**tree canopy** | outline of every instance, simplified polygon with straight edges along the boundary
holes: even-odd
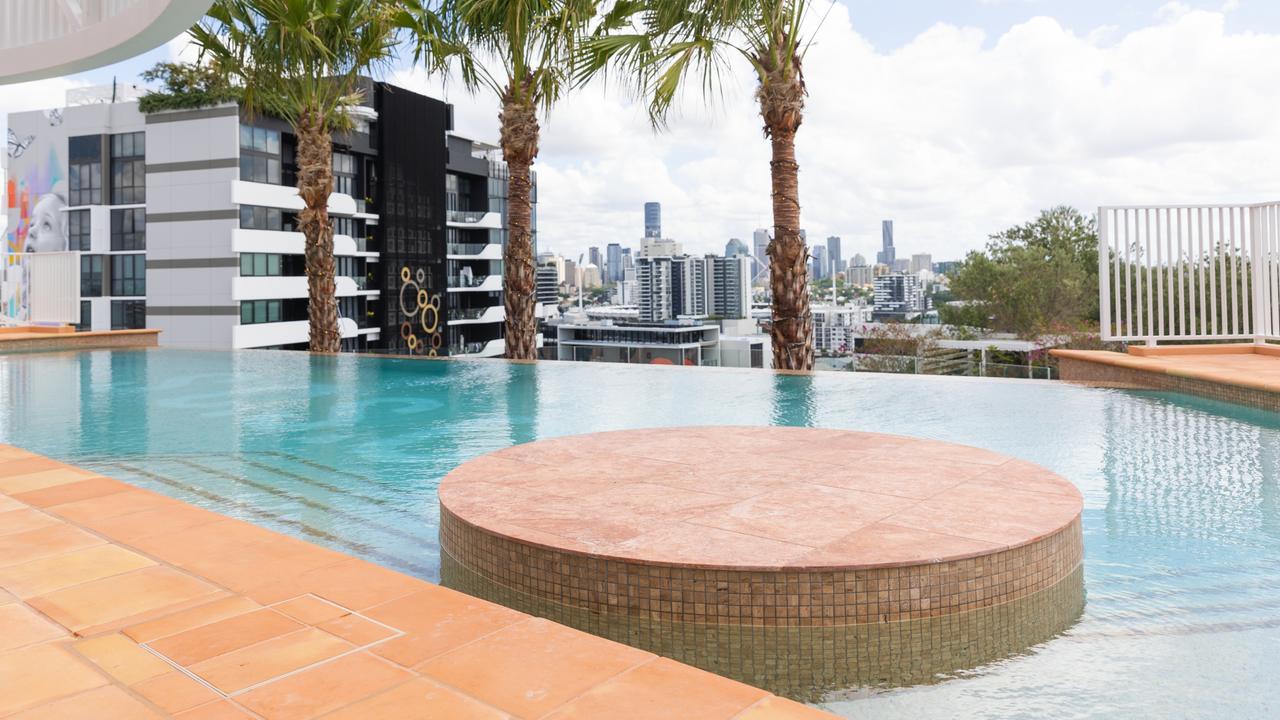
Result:
[[[939,315],[944,323],[981,327],[1000,332],[1011,332],[1026,337],[1046,333],[1096,329],[1099,317],[1098,242],[1095,220],[1070,207],[1060,206],[1043,211],[1035,220],[991,236],[985,251],[971,251],[951,278],[951,291],[960,304],[941,306]]]

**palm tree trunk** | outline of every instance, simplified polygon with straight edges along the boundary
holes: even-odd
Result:
[[[809,371],[814,364],[813,329],[809,298],[808,251],[800,232],[800,210],[798,180],[798,165],[795,158],[795,137],[802,118],[804,87],[797,60],[796,68],[790,76],[782,72],[771,73],[762,84],[758,94],[766,131],[772,146],[771,172],[774,233],[768,248],[772,297],[771,335],[775,369]]]
[[[506,358],[511,359],[536,360],[536,293],[532,227],[531,188],[531,169],[538,152],[539,127],[527,80],[523,92],[515,93],[510,85],[503,97],[500,138],[504,157],[509,169],[507,215],[508,236],[504,252],[504,289]]]
[[[332,145],[328,130],[310,114],[304,114],[297,128],[298,191],[306,206],[299,214],[299,228],[305,237],[305,266],[307,278],[310,351],[315,352],[339,352],[340,346],[336,293],[333,233],[326,205],[332,188]]]

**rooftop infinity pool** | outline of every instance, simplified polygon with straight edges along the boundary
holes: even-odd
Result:
[[[1080,621],[1059,638],[963,675],[916,687],[852,689],[828,700],[827,708],[848,717],[1272,717],[1280,709],[1280,484],[1280,416],[1183,396],[1098,390],[1046,382],[838,373],[792,376],[753,371],[565,363],[443,362],[264,351],[216,352],[149,350],[0,356],[0,440],[429,579],[439,577],[437,482],[461,461],[517,443],[570,434],[669,425],[796,425],[903,434],[973,445],[1041,464],[1075,483],[1084,494],[1086,608]]]

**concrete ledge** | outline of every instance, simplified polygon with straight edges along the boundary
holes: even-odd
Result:
[[[134,348],[157,347],[160,329],[140,329],[87,332],[76,332],[72,329],[21,328],[25,332],[6,332],[0,335],[0,354],[15,352],[57,351],[109,348]]]

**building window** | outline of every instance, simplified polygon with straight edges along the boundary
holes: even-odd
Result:
[[[68,225],[69,249],[73,251],[90,251],[91,245],[90,210],[72,210],[67,213]]]
[[[92,305],[90,301],[82,300],[80,303],[80,321],[75,327],[76,330],[82,332],[92,330]]]
[[[285,229],[284,220],[284,214],[280,209],[258,206],[240,205],[240,228],[250,229],[280,231]]]
[[[146,212],[144,208],[111,210],[111,250],[118,251],[145,250]]]
[[[81,263],[81,297],[101,297],[103,293],[103,255],[82,255],[80,259]]]
[[[127,133],[111,135],[111,204],[133,204],[145,202],[145,132],[140,132]]]
[[[240,128],[240,180],[263,183],[281,184],[281,132],[242,124]]]
[[[145,276],[145,255],[139,254],[132,255],[111,255],[111,262],[110,283],[112,296],[142,296],[146,295]]]
[[[365,236],[365,220],[348,217],[331,217],[331,222],[335,235],[345,235],[357,239],[363,239]]]
[[[280,322],[281,316],[282,300],[254,300],[254,301],[241,301],[241,325]]]
[[[277,254],[249,253],[241,253],[240,258],[240,275],[245,276],[281,276],[281,255]]]
[[[102,203],[102,135],[69,137],[69,158],[68,201],[71,206],[98,204]]]
[[[332,160],[333,192],[346,194],[355,197],[356,162],[354,156],[345,153],[333,152]]]
[[[146,306],[145,301],[139,300],[125,300],[123,301],[112,301],[111,305],[112,325],[112,330],[127,329],[140,329],[145,328]]]
[[[364,258],[351,257],[347,256],[335,257],[336,270],[335,275],[344,277],[363,278],[365,274],[365,262]]]

